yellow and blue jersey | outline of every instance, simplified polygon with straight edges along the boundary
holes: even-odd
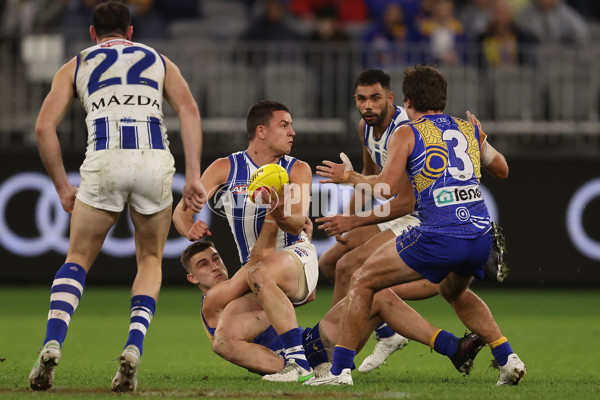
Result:
[[[415,146],[408,159],[407,172],[413,186],[421,223],[418,230],[464,238],[478,237],[490,229],[490,218],[479,187],[481,175],[479,132],[478,127],[468,122],[443,114],[425,116],[410,123],[415,137]]]

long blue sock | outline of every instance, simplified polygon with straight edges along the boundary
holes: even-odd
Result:
[[[439,353],[447,356],[451,359],[456,353],[457,349],[457,345],[459,338],[452,334],[444,330],[440,330],[435,339],[434,344],[434,350]]]
[[[51,290],[50,307],[48,317],[46,335],[43,345],[52,340],[56,340],[61,346],[65,339],[71,318],[80,301],[87,273],[80,265],[73,263],[64,263],[57,272],[54,279]]]
[[[143,343],[146,333],[155,311],[156,303],[155,299],[149,296],[143,295],[138,295],[131,298],[131,314],[129,332],[129,336],[125,347],[132,344],[139,348],[140,356],[143,352]]]
[[[286,359],[295,361],[298,365],[308,371],[310,370],[310,366],[307,360],[302,342],[302,336],[303,330],[298,327],[290,330],[281,335],[280,334],[281,340],[285,348]]]
[[[385,338],[393,336],[395,333],[392,328],[391,328],[384,322],[380,323],[375,330],[375,332],[378,338]]]
[[[504,339],[504,342],[490,349],[498,365],[501,366],[505,365],[507,362],[508,356],[513,353],[513,351],[509,343],[503,336],[501,339]]]
[[[332,364],[331,371],[333,375],[340,375],[343,369],[347,369],[348,368],[352,369],[354,364],[354,358],[357,352],[343,347],[335,346],[333,351]]]

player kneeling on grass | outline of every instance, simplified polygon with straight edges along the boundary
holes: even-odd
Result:
[[[272,374],[284,368],[285,358],[283,353],[284,345],[267,318],[255,294],[248,292],[247,273],[255,264],[272,252],[277,230],[275,224],[265,224],[250,257],[250,261],[229,280],[226,268],[212,241],[201,241],[190,245],[183,253],[181,261],[188,274],[187,279],[198,286],[203,292],[201,311],[202,321],[211,340],[213,351],[229,361],[259,374]],[[448,356],[459,371],[468,374],[478,351],[485,345],[476,334],[469,334],[460,339],[450,333],[435,328],[394,294],[393,288],[379,292],[375,297],[371,316],[367,324],[361,328],[361,349],[374,328],[384,321],[396,331],[409,338],[431,346],[437,352]],[[344,298],[328,312],[322,320],[313,327],[303,330],[302,337],[307,359],[317,378],[329,371],[340,318],[345,300]],[[435,340],[436,337],[445,337],[444,343]],[[307,230],[313,230],[307,218]]]

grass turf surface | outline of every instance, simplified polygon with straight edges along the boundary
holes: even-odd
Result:
[[[518,387],[495,387],[497,371],[488,367],[492,358],[489,348],[484,348],[477,357],[472,373],[467,377],[460,375],[447,358],[431,352],[428,347],[412,342],[404,349],[394,354],[382,368],[366,374],[353,371],[354,387],[308,387],[297,384],[279,384],[261,381],[259,377],[229,363],[212,353],[199,316],[201,292],[193,286],[163,288],[145,343],[137,393],[121,395],[148,398],[287,398],[291,399],[318,398],[503,399],[600,399],[600,373],[597,365],[600,354],[600,292],[596,290],[554,290],[474,289],[490,306],[503,332],[528,368],[528,374]],[[0,399],[74,398],[114,399],[117,395],[110,392],[110,383],[117,367],[117,359],[126,339],[129,320],[129,289],[88,287],[74,316],[64,345],[53,388],[47,392],[36,393],[29,389],[27,378],[43,339],[49,298],[49,287],[0,287]],[[433,324],[461,336],[465,329],[446,302],[437,297],[409,303]],[[313,325],[327,312],[332,292],[325,288],[319,290],[316,301],[297,310],[300,326]],[[375,343],[371,340],[356,359],[357,366],[369,354]]]

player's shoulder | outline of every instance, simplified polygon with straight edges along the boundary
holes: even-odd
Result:
[[[289,174],[293,175],[308,174],[312,175],[312,170],[309,164],[306,162],[299,159],[296,159],[296,161],[292,167]]]

